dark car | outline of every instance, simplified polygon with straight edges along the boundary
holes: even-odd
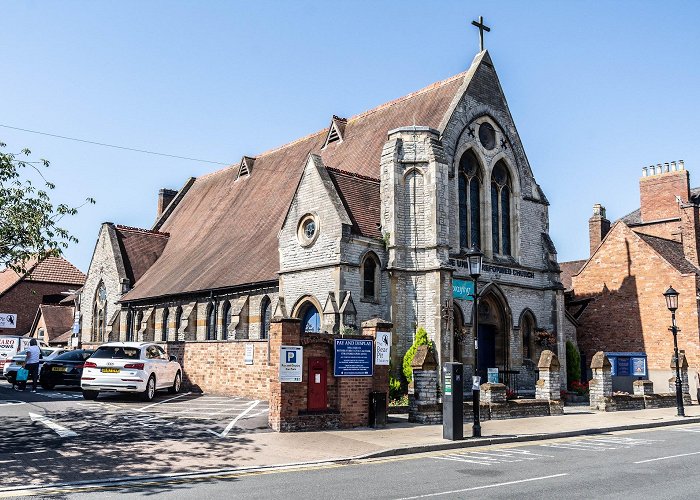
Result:
[[[40,383],[43,388],[48,390],[52,389],[57,385],[65,385],[80,386],[81,379],[84,363],[95,351],[81,349],[67,352],[62,354],[51,360],[45,362],[42,368],[40,379]]]

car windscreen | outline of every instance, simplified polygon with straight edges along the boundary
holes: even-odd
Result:
[[[90,358],[111,359],[139,359],[140,355],[140,349],[135,347],[115,346],[100,346]]]
[[[47,357],[54,353],[55,351],[51,349],[41,349],[41,351],[40,351],[42,356]]]

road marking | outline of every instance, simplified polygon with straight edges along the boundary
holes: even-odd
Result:
[[[29,415],[32,421],[36,421],[41,423],[45,425],[56,432],[60,437],[74,437],[78,435],[78,434],[48,419],[47,417],[30,412]]]
[[[256,406],[261,402],[258,400],[254,400],[250,406],[231,421],[221,434],[217,433],[211,429],[207,429],[207,431],[221,438],[225,437],[237,422],[239,420],[248,413]]]
[[[0,406],[13,405],[17,405],[26,404],[24,401],[14,400],[0,400]]]
[[[138,409],[135,411],[143,411],[149,408],[177,399],[188,395],[192,393],[191,392],[187,392],[166,400],[160,401],[144,407]]]
[[[694,452],[692,453],[688,453],[670,456],[662,457],[651,459],[634,462],[632,463],[636,464],[639,464],[657,461],[669,459],[682,457],[696,455],[700,454],[700,452]]]
[[[550,479],[569,475],[567,473],[563,473],[552,475],[532,478],[487,485],[478,486],[469,488],[421,495],[409,497],[404,497],[397,500],[411,500],[452,494],[498,487],[542,480]]]
[[[623,448],[627,449],[636,446],[650,445],[657,440],[626,438],[607,437],[609,438],[600,438],[580,439],[569,441],[542,444],[538,446],[544,447],[577,450],[615,450]]]

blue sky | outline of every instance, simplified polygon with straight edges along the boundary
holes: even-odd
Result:
[[[478,50],[478,31],[469,24],[481,14],[493,29],[485,37],[534,173],[550,201],[550,231],[562,261],[588,257],[588,220],[594,203],[603,203],[611,221],[639,207],[638,182],[643,165],[684,159],[693,186],[700,186],[700,31],[700,3],[689,1],[498,1],[317,1],[202,2],[198,1],[0,1],[4,29],[0,30],[0,56],[2,60],[0,124],[169,154],[233,163],[326,127],[332,114],[348,117],[465,70]],[[174,159],[73,142],[0,127],[0,139],[13,152],[25,147],[52,162],[48,177],[58,185],[53,200],[79,204],[88,195],[98,201],[64,223],[80,240],[65,256],[86,272],[101,221],[149,228],[154,222],[158,189],[180,187],[187,178],[216,170],[220,165]]]

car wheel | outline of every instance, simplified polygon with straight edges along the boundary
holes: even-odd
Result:
[[[84,399],[89,400],[96,400],[99,394],[99,391],[83,390],[83,395]]]
[[[181,373],[178,371],[174,380],[173,384],[169,389],[169,393],[174,394],[175,394],[179,392],[181,387]]]
[[[46,390],[53,390],[55,386],[55,384],[48,382],[41,382],[41,387]]]
[[[150,401],[154,398],[156,389],[156,383],[155,376],[152,374],[147,383],[146,389],[142,394],[142,400],[146,401]]]

